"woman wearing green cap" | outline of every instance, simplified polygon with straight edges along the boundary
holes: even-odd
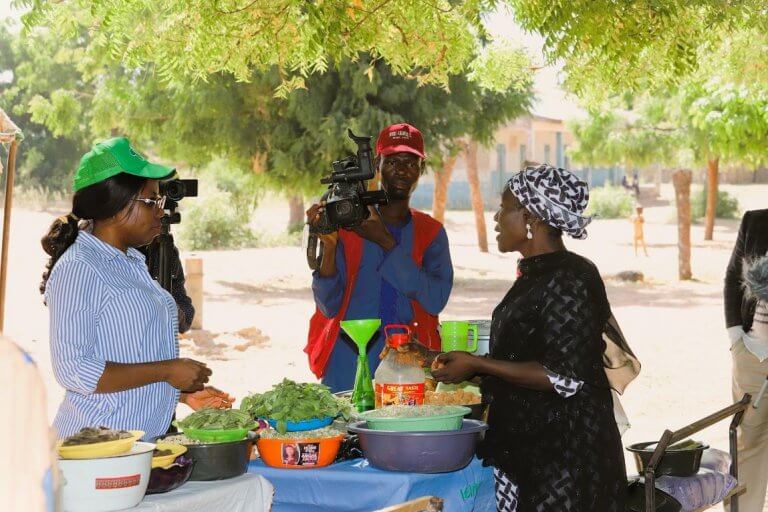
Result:
[[[165,198],[159,196],[159,180],[171,174],[173,169],[149,162],[133,149],[126,138],[115,138],[97,144],[82,158],[74,179],[74,195],[71,213],[56,220],[42,240],[42,246],[50,258],[40,286],[50,313],[50,337],[52,364],[57,381],[66,389],[65,396],[54,421],[59,437],[69,436],[84,427],[105,426],[112,428],[144,430],[146,439],[166,433],[179,399],[192,403],[201,399],[195,392],[202,392],[212,372],[203,363],[179,357],[177,307],[173,298],[149,276],[144,257],[136,248],[149,244],[160,232]],[[80,219],[92,222],[92,233],[77,227]],[[231,399],[221,392],[217,404],[226,406]],[[210,397],[210,387],[203,394]]]

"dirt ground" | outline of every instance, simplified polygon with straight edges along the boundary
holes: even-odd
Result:
[[[730,404],[730,357],[722,310],[722,279],[738,228],[738,221],[718,221],[713,242],[704,242],[702,225],[692,227],[694,281],[677,282],[677,233],[672,190],[665,185],[661,198],[646,205],[646,238],[650,255],[635,257],[631,246],[632,226],[628,220],[596,220],[590,228],[587,241],[567,241],[569,248],[594,260],[604,276],[613,310],[643,366],[642,374],[621,399],[633,426],[624,437],[625,444],[657,439],[665,428],[677,428]],[[299,247],[200,252],[204,262],[205,305],[202,312],[205,331],[194,332],[181,341],[182,355],[206,361],[213,368],[213,384],[240,398],[249,392],[264,391],[284,377],[307,381],[312,379],[303,351],[308,319],[313,310],[309,272]],[[63,392],[53,379],[48,348],[48,315],[37,290],[45,259],[38,240],[58,212],[15,210],[13,218],[5,334],[21,344],[38,361],[49,391],[49,413],[52,418]],[[472,212],[448,212],[446,224],[456,273],[454,290],[442,319],[487,318],[512,283],[517,255],[502,255],[495,249],[492,214],[487,215],[491,253],[477,252]],[[738,197],[743,210],[768,207],[768,186],[764,185],[723,187]],[[256,216],[261,229],[276,231],[283,228],[288,212],[279,200],[266,201]],[[727,449],[727,425],[723,423],[696,437],[720,448]],[[644,284],[623,283],[609,277],[623,270],[637,270],[646,275]],[[634,472],[634,463],[627,458],[629,470]]]

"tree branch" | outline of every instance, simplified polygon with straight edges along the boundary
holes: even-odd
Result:
[[[452,6],[446,9],[444,9],[438,6],[437,3],[428,1],[429,0],[425,0],[425,3],[429,4],[431,6],[436,10],[443,13],[449,13],[451,12],[456,8]]]
[[[409,42],[407,37],[404,31],[398,24],[391,20],[391,24],[400,32],[402,41],[405,46],[409,46]]]
[[[226,15],[235,14],[251,9],[259,0],[254,0],[245,6],[241,8],[231,11],[226,11],[219,8],[219,0],[216,1],[215,8],[219,13]]]
[[[347,37],[353,32],[358,29],[361,25],[367,21],[370,17],[387,4],[391,2],[391,0],[384,0],[378,5],[369,12],[358,22],[349,30],[348,30],[343,33],[343,37]]]

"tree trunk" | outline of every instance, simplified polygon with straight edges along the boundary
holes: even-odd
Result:
[[[482,195],[480,187],[477,156],[478,150],[478,145],[476,141],[470,140],[466,147],[465,155],[467,166],[467,177],[470,188],[472,208],[474,212],[476,224],[478,243],[481,252],[488,253],[488,248],[487,233],[484,213],[484,207]]]
[[[444,223],[448,192],[448,189],[457,158],[457,155],[449,155],[443,161],[442,169],[434,173],[433,211],[433,217],[440,222]]]
[[[673,173],[672,179],[675,191],[678,225],[679,272],[679,280],[690,280],[692,277],[691,264],[691,214],[690,191],[692,179],[692,172],[689,170],[679,170]]]
[[[709,241],[713,240],[713,233],[715,222],[717,205],[718,191],[718,183],[719,157],[713,157],[708,160],[707,165],[707,191],[706,204],[705,227],[705,232],[704,239]]]
[[[300,230],[303,226],[305,221],[304,200],[302,196],[294,196],[288,196],[289,210],[288,230],[293,231]]]
[[[252,172],[255,174],[263,174],[266,170],[266,155],[263,153],[258,153],[251,156],[251,162]]]

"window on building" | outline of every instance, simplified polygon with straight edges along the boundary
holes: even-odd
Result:
[[[548,144],[544,146],[544,163],[548,165],[551,165],[551,148]]]
[[[506,146],[503,144],[497,144],[496,147],[497,166],[497,171],[501,174],[506,173]]]
[[[521,169],[523,168],[527,159],[526,152],[527,154],[527,148],[525,144],[521,144],[519,150],[519,165]]]
[[[503,144],[496,144],[496,183],[495,187],[498,189],[497,192],[503,189],[503,184],[505,180],[506,166],[506,146]]]

